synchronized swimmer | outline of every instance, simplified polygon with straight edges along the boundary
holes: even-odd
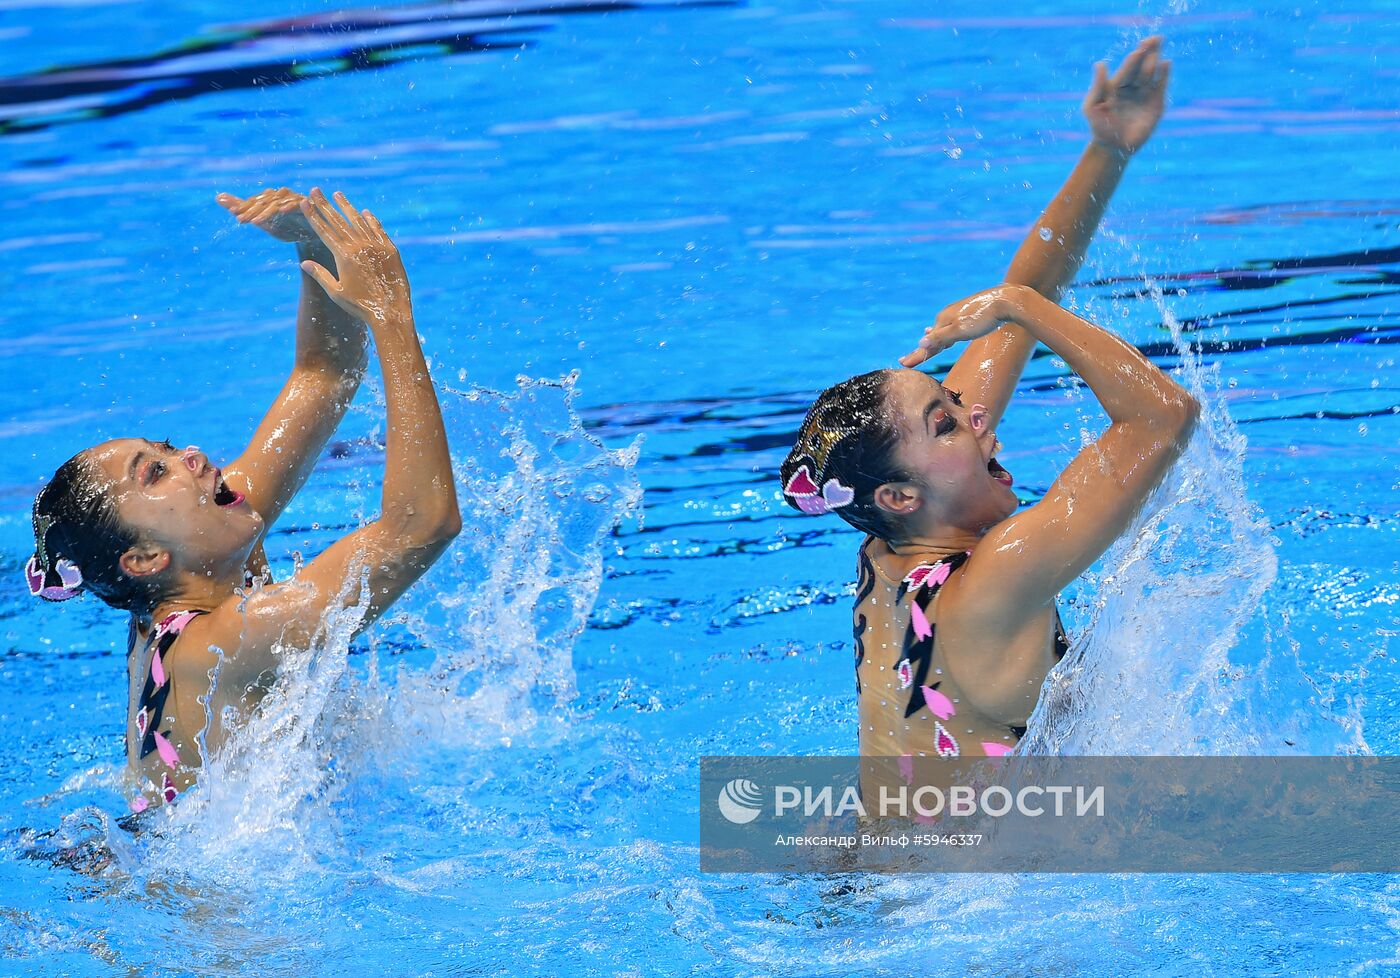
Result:
[[[834,513],[868,535],[860,547],[854,628],[860,752],[864,756],[949,758],[1005,755],[1016,748],[1048,672],[1068,649],[1055,605],[1058,593],[1099,558],[1127,526],[1180,453],[1199,410],[1193,399],[1130,345],[1054,303],[1072,277],[1130,157],[1145,143],[1162,115],[1170,63],[1160,59],[1160,37],[1142,41],[1112,78],[1100,62],[1084,105],[1093,136],[1077,167],[1020,247],[1002,285],[949,305],[902,364],[911,369],[957,342],[969,343],[942,382],[918,370],[880,370],[854,377],[824,391],[810,409],[780,473],[786,502],[807,514]],[[1110,427],[1066,467],[1040,502],[1020,513],[1010,473],[998,462],[996,428],[1036,342],[1044,343],[1087,383],[1110,417]]]
[[[79,453],[61,466],[33,503],[35,553],[25,568],[31,594],[60,601],[87,590],[111,606],[130,613],[127,746],[133,812],[170,802],[196,782],[201,738],[212,752],[224,742],[226,707],[245,720],[277,678],[277,646],[308,647],[327,611],[343,605],[362,605],[359,629],[367,627],[442,555],[461,527],[452,468],[437,397],[415,331],[408,280],[397,250],[376,218],[336,194],[339,211],[316,189],[306,198],[282,187],[245,200],[224,194],[218,200],[240,220],[296,245],[303,274],[294,369],[242,455],[221,470],[199,449],[135,438],[113,439]],[[366,327],[373,332],[384,383],[387,418],[385,474],[380,518],[339,540],[287,581],[273,582],[261,541],[305,480],[360,384],[366,365]]]

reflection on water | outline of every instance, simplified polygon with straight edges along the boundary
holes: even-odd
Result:
[[[532,35],[552,29],[559,17],[583,13],[732,5],[742,0],[540,0],[536,3],[466,0],[382,8],[364,8],[226,26],[156,54],[50,68],[32,74],[0,78],[0,135],[120,115],[152,106],[207,94],[287,85],[341,73],[374,69],[437,56],[527,48]]]

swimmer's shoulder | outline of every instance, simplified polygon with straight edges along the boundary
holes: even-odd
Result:
[[[245,621],[249,611],[243,597],[235,595],[211,611],[200,613],[187,624],[167,654],[168,670],[175,679],[175,685],[188,694],[203,696],[217,686],[221,699],[242,706],[249,705],[273,684],[275,676],[270,650],[250,649]]]
[[[202,679],[207,684],[209,671],[216,663],[216,655],[211,651],[207,623],[209,613],[198,610],[179,629],[178,633],[167,647],[163,656],[164,666],[178,687],[189,688],[188,683]]]
[[[1038,605],[1021,601],[1002,584],[1011,561],[1029,559],[1015,549],[1003,547],[989,534],[974,547],[958,572],[949,578],[940,603],[944,620],[952,627],[969,630],[999,643],[1013,638],[1042,620],[1047,612],[1054,611],[1054,602]]]
[[[243,628],[240,621],[260,603],[253,594],[252,584],[256,578],[268,583],[263,586],[271,587],[271,571],[261,541],[255,544],[245,569],[245,581],[248,586],[242,593],[235,592],[213,609],[197,610],[179,628],[178,635],[167,651],[167,656],[174,661],[200,660],[196,668],[203,666],[205,657],[218,654],[218,648],[231,653],[241,644]],[[143,643],[149,640],[154,627],[144,630],[133,617],[131,632]]]
[[[977,548],[958,574],[951,575],[940,597],[938,645],[951,672],[958,677],[960,686],[981,712],[994,719],[1021,722],[1053,660],[1054,604],[1037,607],[1015,605],[997,584],[997,561],[983,561],[979,567]]]

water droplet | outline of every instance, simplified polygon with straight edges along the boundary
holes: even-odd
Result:
[[[1039,236],[1042,241],[1050,241],[1053,235],[1052,230],[1048,227],[1042,226],[1039,230]]]

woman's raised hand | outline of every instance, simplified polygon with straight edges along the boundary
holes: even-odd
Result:
[[[924,336],[914,350],[899,359],[905,367],[915,367],[958,342],[974,340],[991,332],[1003,322],[1013,317],[1021,306],[1021,297],[1028,289],[1024,286],[1004,284],[975,294],[945,307],[938,315],[934,324],[926,329]]]
[[[1089,122],[1094,141],[1125,154],[1134,153],[1147,141],[1163,114],[1171,62],[1160,59],[1161,36],[1144,39],[1124,60],[1115,74],[1110,78],[1106,62],[1096,63],[1093,83],[1083,103],[1083,111]]]
[[[261,229],[277,240],[300,245],[316,244],[318,240],[301,210],[303,195],[285,187],[264,190],[246,199],[227,193],[219,193],[215,200],[236,217],[240,224],[251,224]]]
[[[410,287],[399,253],[376,218],[370,212],[356,210],[341,192],[334,195],[339,212],[318,188],[314,188],[300,206],[311,228],[335,258],[337,274],[333,274],[315,261],[303,261],[301,267],[323,287],[329,297],[348,313],[371,324],[410,313]]]

